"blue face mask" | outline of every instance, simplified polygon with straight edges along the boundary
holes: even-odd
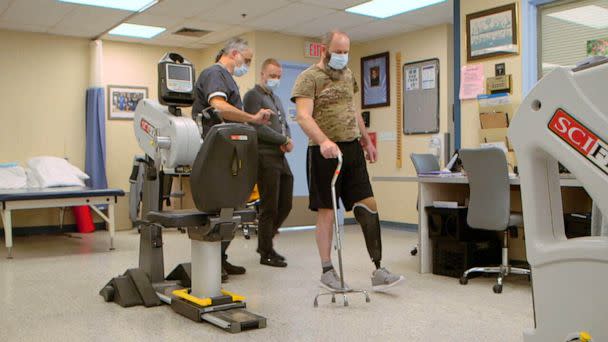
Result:
[[[332,68],[336,70],[340,70],[344,69],[347,65],[348,61],[348,53],[344,54],[331,53],[331,57],[329,62],[328,65]]]
[[[234,76],[239,77],[243,76],[244,75],[248,72],[248,67],[246,63],[243,63],[241,66],[237,67],[235,67],[234,72]]]
[[[270,90],[275,91],[279,88],[280,84],[280,79],[269,79],[266,81],[266,85]]]

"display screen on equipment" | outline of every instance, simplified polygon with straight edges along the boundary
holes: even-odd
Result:
[[[167,64],[168,74],[168,79],[177,80],[187,81],[191,81],[191,68],[188,66],[177,65],[173,65],[169,64],[168,66]]]

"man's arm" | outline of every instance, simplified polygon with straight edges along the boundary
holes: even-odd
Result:
[[[265,125],[261,125],[253,124],[256,129],[259,141],[264,141],[264,142],[276,145],[282,145],[288,143],[288,139],[284,136],[278,132],[271,128]],[[243,99],[243,103],[245,112],[250,113],[256,113],[262,108],[262,104],[263,98],[254,88],[246,93]]]
[[[313,113],[314,103],[313,99],[302,97],[295,98],[297,114],[296,119],[299,124],[307,135],[314,143],[320,145],[321,153],[325,158],[337,158],[340,151],[337,145],[327,137],[319,127],[312,116]]]
[[[265,109],[261,109],[255,114],[251,115],[243,111],[236,108],[226,101],[222,96],[216,96],[211,98],[209,102],[216,110],[220,111],[223,118],[231,121],[249,123],[263,124],[267,124],[271,114],[275,114],[271,110]]]

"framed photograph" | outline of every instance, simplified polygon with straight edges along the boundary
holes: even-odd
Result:
[[[108,120],[133,120],[135,110],[139,101],[148,97],[148,87],[128,86],[124,86],[108,85]]]
[[[389,64],[389,52],[386,52],[361,58],[361,86],[362,108],[364,109],[387,106],[390,106],[390,87]]]
[[[466,15],[467,51],[467,60],[469,61],[498,56],[518,54],[519,51],[517,39],[517,22],[516,3],[502,6],[479,12]]]

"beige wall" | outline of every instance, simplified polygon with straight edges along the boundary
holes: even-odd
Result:
[[[514,105],[521,103],[522,91],[522,74],[521,53],[515,56],[486,59],[477,61],[467,62],[466,35],[466,15],[472,13],[515,2],[512,0],[467,0],[461,2],[460,14],[461,38],[461,65],[483,63],[486,77],[490,77],[494,76],[494,65],[498,63],[506,63],[506,73],[512,75],[513,88],[512,92]],[[476,100],[466,100],[461,102],[461,135],[462,147],[479,147],[479,130],[480,126],[478,104]],[[518,11],[518,41],[521,49],[521,1],[516,0]]]
[[[451,99],[449,83],[453,60],[449,58],[452,36],[452,25],[442,25],[418,31],[411,32],[362,44],[356,44],[351,47],[351,61],[349,65],[356,75],[357,80],[360,80],[360,58],[365,56],[390,51],[390,78],[391,106],[371,110],[371,126],[369,130],[375,132],[396,132],[396,52],[402,52],[402,64],[433,58],[440,58],[440,132],[448,132],[448,117],[451,117]],[[416,183],[380,182],[373,182],[374,190],[382,220],[409,223],[417,223],[418,215],[416,209],[417,187]],[[410,154],[416,152],[420,153],[428,151],[428,141],[431,135],[403,135],[401,130],[403,141],[403,169],[396,168],[396,141],[378,141],[379,161],[369,167],[370,176],[383,176],[414,175],[415,171],[409,158]],[[357,96],[357,102],[360,107],[360,96]]]
[[[0,154],[2,161],[18,160],[23,162],[33,155],[47,154],[66,157],[77,166],[84,168],[85,91],[89,81],[89,40],[40,34],[0,31],[0,39],[3,49],[0,59],[6,79],[25,80],[25,84],[36,84],[35,95],[12,88],[6,82],[0,85],[3,96],[0,114],[5,122],[12,122],[0,128]],[[402,51],[403,63],[437,57],[441,64],[441,131],[446,131],[450,105],[449,78],[451,66],[451,25],[443,25],[353,46],[351,53],[351,68],[359,79],[360,57],[389,50],[391,54],[391,106],[372,110],[372,132],[395,132],[395,56],[397,51]],[[195,63],[197,74],[212,63],[222,44],[218,44],[202,50],[169,48],[165,47],[104,41],[103,54],[104,69],[103,85],[128,85],[148,87],[149,98],[156,98],[157,76],[155,71],[158,60],[168,51],[178,52]],[[283,61],[314,64],[317,59],[304,57],[304,43],[313,39],[268,32],[252,32],[242,35],[256,51],[250,72],[237,80],[243,94],[259,79],[260,65],[266,57],[273,57]],[[133,155],[141,153],[134,138],[132,121],[107,120],[106,124],[108,185],[127,190]],[[375,189],[384,220],[415,223],[417,215],[415,209],[416,187],[410,184],[375,183]],[[395,141],[379,142],[380,162],[370,167],[371,176],[406,175],[414,172],[408,157],[411,152],[427,151],[428,136],[404,136],[404,169],[395,169]],[[50,211],[43,215],[27,215],[22,221],[17,216],[16,225],[30,226],[56,224],[55,211]],[[128,226],[125,204],[119,207],[119,228]]]
[[[0,162],[19,161],[23,166],[32,156],[47,155],[66,157],[73,164],[84,170],[85,150],[85,95],[89,82],[90,69],[89,40],[51,35],[0,30],[2,78],[12,82],[0,82],[0,118],[3,123],[0,127]],[[103,82],[105,88],[108,84],[121,85],[147,86],[150,98],[156,98],[157,77],[156,66],[159,59],[168,51],[175,51],[194,61],[200,58],[200,50],[180,49],[105,41],[103,57],[104,67]],[[106,124],[107,174],[109,186],[127,190],[133,155],[141,152],[134,138],[132,121],[107,120]],[[14,214],[14,226],[42,226],[58,224],[58,209],[53,209],[19,211]],[[117,229],[129,227],[127,201],[123,198],[119,203],[117,215],[118,219]],[[73,222],[70,213],[66,215],[66,224]]]
[[[85,94],[88,83],[89,67],[88,41],[82,39],[0,30],[0,74],[3,81],[0,85],[0,162],[19,161],[23,166],[30,157],[44,155],[66,157],[78,167],[84,168],[85,134]]]
[[[23,167],[29,158],[42,155],[65,157],[73,164],[84,169],[85,153],[85,92],[88,84],[89,66],[88,40],[48,35],[0,30],[0,78],[0,123],[0,162],[19,161]],[[58,209],[18,211],[13,216],[13,225],[18,226],[43,226],[51,224],[58,224]]]

